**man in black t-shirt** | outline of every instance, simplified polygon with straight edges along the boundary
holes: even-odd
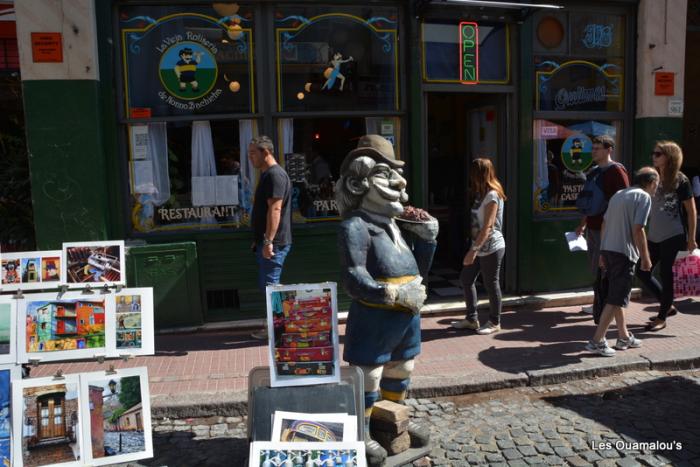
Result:
[[[292,184],[285,170],[278,165],[273,154],[275,149],[270,138],[266,136],[259,136],[252,139],[248,148],[248,157],[253,167],[262,171],[256,188],[252,213],[252,223],[254,238],[253,248],[256,253],[259,268],[258,285],[264,292],[266,285],[279,284],[284,262],[291,248],[292,239],[291,232],[291,196]],[[260,339],[267,339],[267,329],[261,332],[253,333],[252,337]]]

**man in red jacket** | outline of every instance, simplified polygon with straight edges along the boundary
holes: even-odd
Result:
[[[582,311],[593,315],[596,322],[602,311],[607,283],[599,266],[601,232],[604,212],[597,215],[583,217],[576,231],[579,236],[585,234],[588,246],[588,254],[590,269],[595,279],[593,287],[594,301],[592,306],[583,307]],[[597,166],[603,171],[599,176],[603,177],[603,190],[607,202],[619,190],[629,187],[629,177],[623,165],[613,161],[612,155],[615,145],[614,140],[608,134],[592,138],[592,159],[596,165],[591,170]]]

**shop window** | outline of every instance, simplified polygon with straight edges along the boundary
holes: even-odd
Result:
[[[364,6],[354,7],[284,6],[276,8],[274,20],[275,30],[278,94],[277,109],[286,112],[315,110],[319,111],[338,110],[397,110],[399,106],[399,20],[397,8]]]
[[[138,232],[152,232],[188,229],[238,228],[250,225],[253,188],[257,175],[246,157],[248,143],[256,131],[255,122],[250,120],[218,120],[212,121],[177,122],[160,122],[129,126],[130,154],[130,191],[132,198],[132,226]]]
[[[335,202],[334,191],[335,184],[339,177],[340,166],[347,153],[356,148],[358,139],[364,134],[380,134],[393,143],[396,155],[400,158],[399,142],[400,138],[399,119],[390,117],[376,118],[338,118],[282,119],[278,122],[280,138],[279,148],[280,154],[284,154],[283,163],[293,183],[293,221],[297,223],[337,220],[339,215]]]
[[[536,214],[553,216],[560,215],[577,215],[576,200],[585,182],[586,174],[593,165],[591,151],[592,145],[591,138],[602,135],[607,135],[613,138],[616,142],[613,158],[619,160],[618,154],[622,154],[621,141],[621,121],[565,120],[550,121],[542,119],[534,120],[533,206]]]
[[[600,60],[584,60],[580,59],[564,60],[560,57],[535,57],[536,78],[535,109],[542,111],[609,111],[622,112],[624,107],[624,71],[622,59]]]
[[[624,17],[620,16],[604,14],[587,13],[570,13],[571,35],[571,54],[576,55],[594,57],[622,57],[624,53],[625,36]]]
[[[215,3],[211,6],[175,5],[169,6],[145,5],[141,6],[123,5],[118,13],[123,64],[125,101],[125,117],[132,118],[233,113],[255,113],[255,101],[253,55],[254,47],[253,38],[254,18],[250,7],[236,3]]]
[[[448,22],[425,22],[422,26],[423,78],[426,82],[460,83],[460,55],[459,20]],[[484,84],[506,84],[510,83],[509,44],[509,26],[502,23],[478,23],[478,82]]]

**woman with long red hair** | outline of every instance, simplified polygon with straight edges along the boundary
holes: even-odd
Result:
[[[504,202],[506,198],[503,187],[496,177],[494,166],[490,160],[485,158],[477,158],[472,161],[469,173],[469,184],[470,200],[474,202],[471,211],[471,246],[463,259],[463,269],[460,276],[464,291],[467,311],[465,319],[452,323],[453,328],[475,330],[480,334],[491,334],[501,330],[500,317],[502,305],[500,282],[500,270],[505,251],[505,242],[502,232]],[[477,300],[475,281],[480,273],[483,277],[483,283],[488,293],[490,306],[489,319],[485,324],[480,325],[476,308]]]

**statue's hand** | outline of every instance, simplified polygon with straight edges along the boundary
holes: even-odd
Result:
[[[427,297],[425,286],[422,283],[422,279],[419,275],[417,278],[410,282],[400,285],[390,284],[388,287],[389,291],[394,303],[409,309],[415,313],[419,313]]]
[[[431,218],[430,220],[422,223],[402,222],[398,221],[402,230],[405,230],[413,233],[422,239],[429,242],[436,240],[439,230],[439,224],[437,219]]]

